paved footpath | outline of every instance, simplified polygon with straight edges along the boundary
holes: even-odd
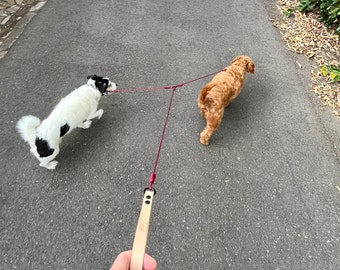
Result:
[[[26,26],[42,7],[47,1],[41,0],[5,0],[0,2],[0,60],[4,57],[9,49],[14,43],[24,30]]]
[[[196,101],[199,90],[210,78],[195,82],[176,91],[157,172],[156,189],[147,252],[156,258],[161,269],[340,269],[340,194],[336,187],[340,185],[340,169],[338,155],[339,122],[327,110],[322,110],[297,71],[291,54],[286,49],[277,31],[268,20],[268,12],[275,2],[262,0],[168,1],[93,1],[87,0],[71,1],[49,0],[26,27],[23,33],[0,62],[1,120],[0,179],[0,269],[109,269],[117,253],[131,248],[143,193],[153,166],[170,95],[170,91],[118,93],[102,98],[99,107],[104,109],[103,117],[87,130],[76,130],[63,139],[58,167],[54,172],[41,168],[15,130],[15,123],[23,115],[32,114],[44,119],[60,98],[83,83],[88,74],[108,75],[122,88],[162,86],[187,81],[223,68],[237,55],[246,54],[252,57],[256,65],[256,74],[247,76],[242,93],[226,111],[222,124],[208,147],[199,144],[199,134],[205,124],[198,111]]]

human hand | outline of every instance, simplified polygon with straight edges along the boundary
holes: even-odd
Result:
[[[126,251],[121,253],[118,255],[110,269],[111,270],[129,270],[131,259],[132,253],[131,249],[130,251]],[[147,254],[145,254],[143,264],[143,270],[156,270],[157,266],[157,264],[156,260]]]

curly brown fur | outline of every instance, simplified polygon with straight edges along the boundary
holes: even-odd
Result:
[[[205,145],[209,145],[210,139],[212,135],[217,129],[221,122],[224,114],[224,109],[240,94],[245,76],[246,72],[253,73],[255,72],[255,66],[250,57],[243,55],[241,55],[232,60],[231,65],[225,68],[225,70],[219,73],[207,84],[202,88],[197,99],[199,108],[202,115],[206,120],[206,126],[200,135],[200,142]]]

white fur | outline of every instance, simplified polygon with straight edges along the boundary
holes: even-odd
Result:
[[[103,113],[103,109],[97,110],[98,103],[102,95],[102,93],[96,88],[94,80],[90,79],[89,78],[88,83],[76,89],[65,97],[61,99],[49,116],[41,122],[40,119],[34,116],[30,115],[22,117],[18,122],[16,126],[22,138],[30,145],[32,154],[40,161],[40,166],[50,169],[55,169],[58,163],[54,159],[58,154],[60,150],[59,145],[61,141],[60,132],[60,128],[67,123],[69,127],[68,133],[76,127],[86,129],[90,127],[92,122],[91,119],[97,118],[100,119]],[[55,149],[52,155],[45,157],[40,157],[35,142],[36,138],[40,138],[46,141],[51,149]],[[109,82],[109,90],[115,90],[116,86],[114,82]]]

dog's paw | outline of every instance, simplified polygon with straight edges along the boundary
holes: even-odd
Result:
[[[209,139],[203,138],[201,136],[200,141],[200,143],[204,145],[208,146],[210,141]]]
[[[58,163],[58,161],[54,161],[56,160],[52,161],[51,161],[47,163],[40,163],[40,166],[46,168],[50,170],[54,170],[56,167]]]
[[[97,111],[97,117],[99,120],[102,116],[104,111],[102,110],[104,109],[101,109]]]
[[[210,140],[210,136],[203,131],[200,135],[200,143],[207,146],[208,144],[209,146]]]
[[[92,121],[91,120],[87,120],[83,122],[79,127],[83,129],[87,129],[90,128],[90,127],[92,123]]]

